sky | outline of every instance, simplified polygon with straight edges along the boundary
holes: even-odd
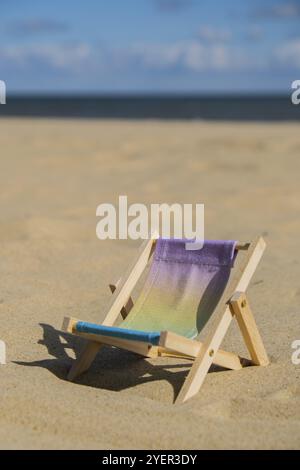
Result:
[[[300,78],[300,0],[84,0],[0,0],[0,80],[5,80],[8,93],[202,93],[289,93],[292,81]]]

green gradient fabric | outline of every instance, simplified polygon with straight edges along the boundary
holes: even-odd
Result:
[[[206,324],[214,310],[227,284],[234,261],[235,241],[206,241],[201,250],[189,251],[185,249],[186,240],[170,240],[158,239],[153,260],[148,277],[138,300],[126,319],[119,326],[123,328],[144,331],[162,331],[167,330],[192,339],[197,336]]]

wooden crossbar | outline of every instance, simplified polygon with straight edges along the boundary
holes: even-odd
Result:
[[[164,348],[168,351],[177,352],[182,354],[188,357],[194,358],[198,357],[199,354],[204,345],[203,343],[197,340],[192,340],[168,331],[166,331],[161,333],[160,341],[159,345]],[[250,363],[246,359],[239,356],[233,353],[225,351],[219,349],[216,353],[213,362],[214,364],[228,369],[237,370],[241,369],[246,363]]]

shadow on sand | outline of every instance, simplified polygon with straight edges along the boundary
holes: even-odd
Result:
[[[134,387],[138,385],[154,381],[164,380],[169,382],[172,386],[175,399],[191,366],[191,361],[178,360],[173,364],[160,365],[162,364],[153,365],[149,360],[130,352],[109,347],[103,347],[100,351],[89,370],[76,379],[77,384],[114,391],[118,391]],[[47,347],[48,353],[54,358],[30,362],[13,361],[19,365],[33,367],[43,367],[62,380],[67,380],[67,373],[73,360],[67,353],[68,350],[73,350],[77,358],[84,345],[84,340],[69,334],[60,331],[47,324],[41,324],[43,331],[43,338],[37,343]],[[212,367],[213,372],[223,369],[216,367]]]

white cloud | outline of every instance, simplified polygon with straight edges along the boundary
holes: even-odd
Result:
[[[51,44],[38,45],[13,45],[0,48],[0,60],[2,65],[5,64],[18,67],[24,67],[29,66],[33,63],[41,63],[57,69],[65,69],[82,66],[84,62],[88,61],[91,56],[91,51],[89,45],[81,43],[72,45],[65,44],[49,45]]]
[[[282,5],[278,7],[277,12],[279,16],[286,17],[290,17],[299,16],[300,14],[300,5],[296,3],[287,3],[289,4]]]
[[[165,43],[139,43],[117,48],[102,44],[97,46],[84,43],[76,44],[39,44],[7,46],[0,47],[0,61],[4,71],[5,67],[29,71],[34,69],[35,73],[62,72],[73,74],[94,74],[98,76],[111,73],[118,74],[144,71],[145,72],[174,71],[180,70],[192,73],[199,73],[203,71],[226,71],[256,69],[264,66],[261,58],[247,54],[243,48],[232,44],[227,44],[220,41],[209,42],[194,39],[194,40]]]
[[[300,38],[296,39],[294,39],[285,43],[281,46],[275,51],[275,58],[283,65],[291,67],[300,68]]]
[[[286,1],[268,8],[261,8],[256,11],[256,16],[263,18],[272,18],[270,19],[276,18],[280,19],[291,18],[296,18],[300,16],[300,4],[299,0],[296,0],[287,2]]]
[[[232,34],[230,30],[217,28],[207,25],[205,25],[200,27],[198,33],[198,37],[202,40],[210,42],[225,42],[229,41],[232,37]]]
[[[251,25],[246,32],[246,37],[252,41],[260,41],[264,39],[264,32],[263,28],[257,25]]]
[[[300,15],[300,7],[299,3],[295,2],[291,2],[289,3],[285,3],[280,5],[274,6],[273,11],[273,16],[276,16],[280,18],[285,18],[296,17]]]
[[[209,45],[196,41],[187,41],[163,44],[155,43],[135,44],[122,49],[102,47],[92,47],[86,44],[68,45],[64,44],[48,45],[25,45],[9,46],[0,48],[0,59],[2,63],[19,67],[25,67],[34,64],[41,64],[56,69],[68,69],[72,70],[85,67],[95,69],[104,67],[116,70],[133,66],[152,70],[167,69],[177,67],[193,71],[225,68],[233,65],[234,58],[229,49],[222,45],[215,44]]]
[[[128,52],[129,59],[134,58],[142,65],[147,68],[160,69],[172,68],[176,67],[192,71],[228,69],[247,66],[247,61],[243,60],[243,55],[240,50],[219,43],[209,44],[194,40],[194,41],[177,42],[172,44],[139,44],[133,47]]]
[[[17,21],[15,21],[8,25],[7,30],[17,34],[26,35],[38,34],[49,33],[56,33],[65,32],[69,29],[68,25],[64,22],[56,19],[46,18],[30,18]]]
[[[125,51],[125,55],[128,61],[134,60],[139,63],[139,64],[148,68],[167,68],[172,67],[176,65],[180,62],[182,54],[182,48],[180,44],[174,44],[166,45],[146,43],[139,43],[131,46]]]

